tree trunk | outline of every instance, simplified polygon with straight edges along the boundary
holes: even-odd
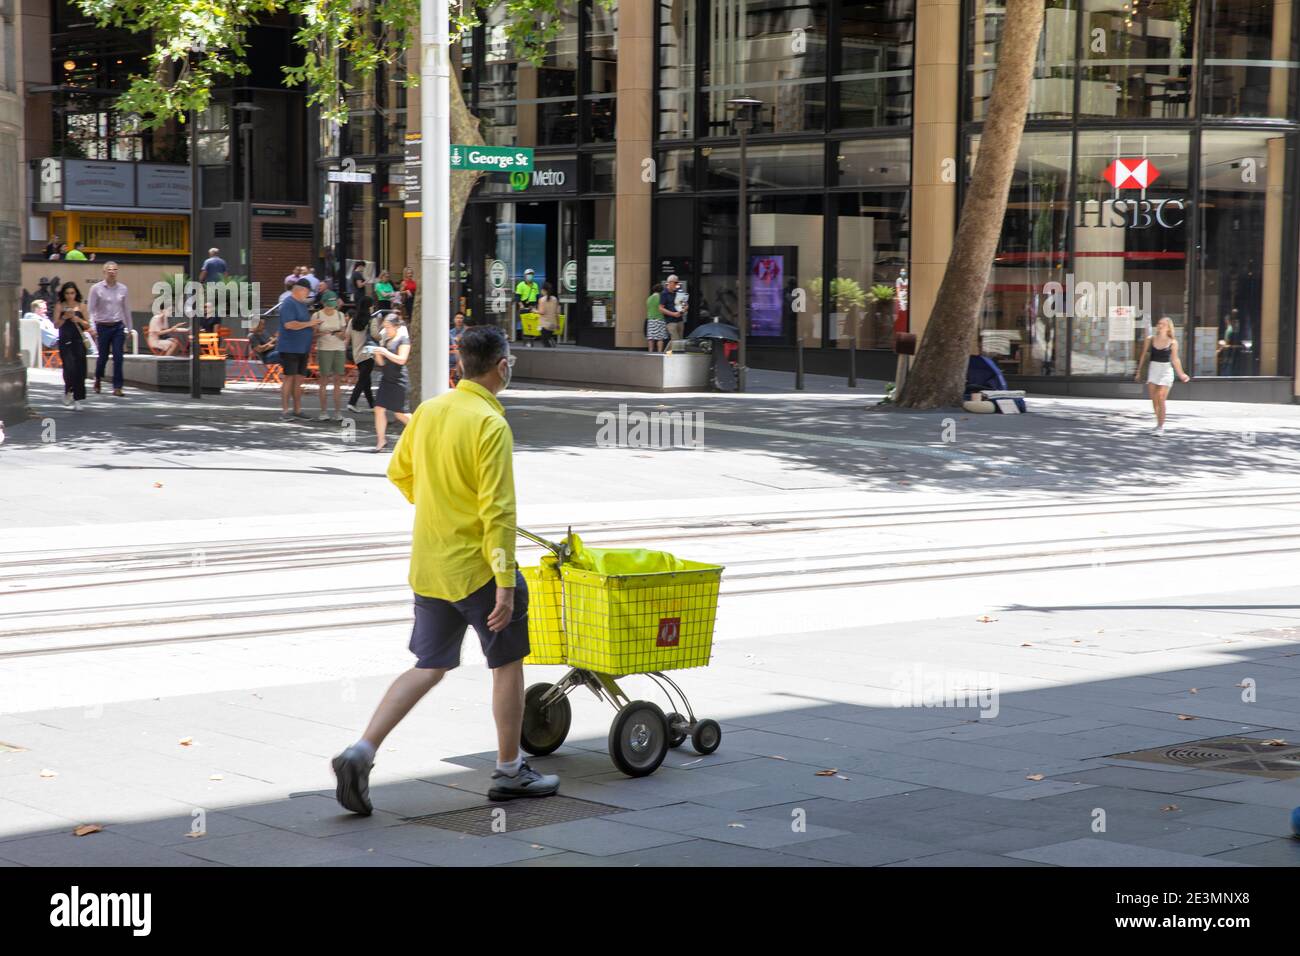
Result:
[[[976,338],[981,307],[1004,220],[1008,196],[1029,105],[1033,75],[1044,16],[1044,0],[1007,0],[996,74],[975,165],[964,202],[952,252],[914,364],[897,404],[903,408],[926,409],[961,404],[971,347]]]
[[[480,130],[480,121],[468,110],[460,83],[459,71],[453,68],[450,83],[450,126],[451,142],[468,145],[485,145]],[[450,175],[451,188],[450,228],[453,247],[468,198],[479,178],[484,174],[480,171],[452,171]],[[412,348],[409,372],[412,399],[410,404],[413,409],[422,399],[419,347]],[[426,290],[421,290],[417,306],[410,317],[410,330],[413,342],[417,344],[420,340],[422,307],[427,300]],[[460,62],[459,45],[452,45],[451,60],[453,64]],[[432,195],[426,192],[424,202],[432,201]],[[447,295],[450,290],[442,290],[440,294]]]

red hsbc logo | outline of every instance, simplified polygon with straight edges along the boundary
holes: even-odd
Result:
[[[1148,160],[1144,158],[1115,159],[1103,172],[1104,179],[1117,189],[1146,189],[1159,177],[1160,171]]]
[[[675,647],[679,646],[681,622],[679,617],[660,619],[656,644],[660,647]]]

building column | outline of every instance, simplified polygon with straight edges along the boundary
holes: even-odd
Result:
[[[961,106],[958,99],[961,26],[961,0],[917,0],[914,45],[913,139],[911,177],[911,219],[909,292],[910,330],[920,336],[928,323],[953,245],[957,219],[957,180],[963,173],[958,137]]]
[[[615,347],[645,348],[644,305],[651,288],[651,204],[653,183],[642,181],[647,159],[652,159],[653,110],[652,106],[654,21],[656,5],[649,3],[620,4],[618,28],[615,241]]]

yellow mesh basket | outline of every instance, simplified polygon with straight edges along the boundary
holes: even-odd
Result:
[[[540,566],[520,568],[529,592],[528,629],[530,652],[523,663],[534,665],[566,663],[566,642],[562,614],[562,582],[553,557],[547,555]]]
[[[722,567],[678,559],[679,570],[669,572],[608,575],[564,565],[561,570],[564,606],[564,629],[567,639],[567,664],[613,676],[706,666],[710,658]]]

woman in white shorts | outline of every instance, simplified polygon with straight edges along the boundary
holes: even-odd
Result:
[[[1174,337],[1174,327],[1171,319],[1166,316],[1158,320],[1152,335],[1147,337],[1143,344],[1139,368],[1134,381],[1142,382],[1143,366],[1147,367],[1147,391],[1153,405],[1157,421],[1156,436],[1164,436],[1167,396],[1176,374],[1181,382],[1187,383],[1191,378],[1184,373],[1178,354],[1178,344]]]

